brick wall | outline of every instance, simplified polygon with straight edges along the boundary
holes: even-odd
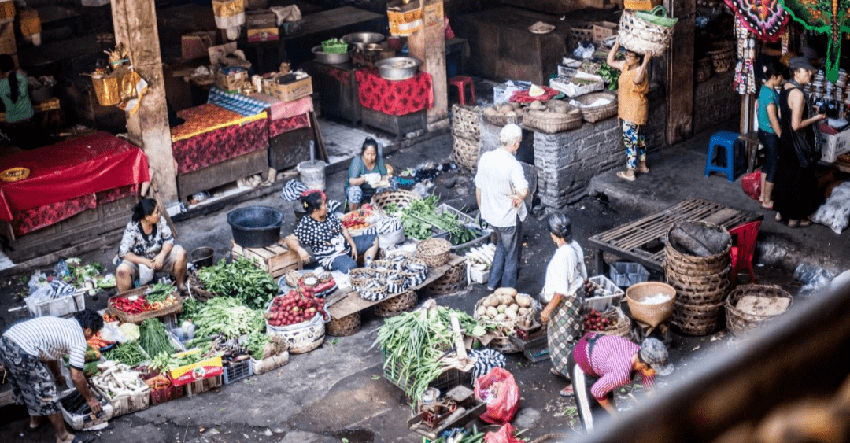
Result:
[[[741,98],[733,88],[734,72],[730,71],[725,73],[715,74],[704,82],[697,84],[695,89],[694,124],[693,128],[695,134],[732,119],[740,116]]]

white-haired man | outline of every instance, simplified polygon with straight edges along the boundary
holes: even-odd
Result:
[[[527,215],[524,199],[528,193],[528,183],[524,175],[522,166],[515,156],[522,140],[522,129],[514,124],[507,124],[500,132],[501,148],[483,154],[479,160],[477,173],[475,177],[476,197],[482,218],[494,228],[498,235],[497,247],[491,268],[488,283],[488,289],[492,290],[498,287],[515,287],[519,260],[521,253],[521,226]]]

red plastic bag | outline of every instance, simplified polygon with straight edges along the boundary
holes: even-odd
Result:
[[[741,178],[741,186],[744,192],[751,198],[758,201],[761,194],[761,182],[760,177],[761,173],[759,169],[753,172],[746,175]]]
[[[511,424],[505,424],[496,432],[488,432],[484,437],[485,443],[523,443],[523,440],[518,439],[514,437],[515,429]]]
[[[519,408],[519,390],[515,380],[510,372],[502,368],[495,367],[488,374],[477,378],[475,385],[475,398],[486,403],[486,412],[479,417],[484,421],[492,424],[504,424],[510,422]]]

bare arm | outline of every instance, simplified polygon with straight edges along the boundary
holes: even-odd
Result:
[[[616,413],[615,409],[611,403],[606,397],[605,399],[599,400],[598,401],[603,408],[612,415]]]
[[[617,38],[614,45],[609,52],[607,58],[606,63],[613,68],[617,69],[622,71],[624,66],[624,62],[620,61],[615,61],[616,54],[620,47],[619,38]]]
[[[826,118],[824,114],[819,114],[804,120],[802,118],[802,114],[804,106],[804,97],[802,92],[798,90],[794,90],[789,93],[789,106],[791,107],[792,115],[792,129],[797,131]]]
[[[772,103],[767,106],[767,112],[771,128],[772,128],[777,136],[781,137],[781,129],[778,118],[778,114],[776,104]]]
[[[285,242],[288,248],[297,252],[300,258],[303,263],[310,263],[310,256],[308,252],[301,246],[296,234],[292,234],[287,236]]]
[[[148,259],[144,257],[139,256],[129,251],[124,257],[124,259],[129,261],[137,265],[144,265],[154,270],[154,265],[153,260]]]
[[[94,413],[98,413],[102,410],[100,404],[92,394],[88,386],[88,383],[83,372],[73,367],[70,368],[72,380],[76,388],[83,397],[84,397]]]
[[[481,189],[476,187],[475,194],[477,204],[480,211],[481,203]]]
[[[643,63],[639,66],[633,81],[636,84],[640,84],[644,83],[647,79],[647,67],[652,57],[652,54],[648,53],[645,54]]]

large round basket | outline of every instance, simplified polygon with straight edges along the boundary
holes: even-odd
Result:
[[[735,62],[735,53],[733,50],[719,49],[721,50],[708,51],[707,54],[711,57],[713,65],[714,71],[718,73],[722,73],[727,71],[732,68],[732,67]]]
[[[449,268],[444,275],[425,287],[431,294],[438,295],[453,293],[458,291],[463,288],[466,282],[465,273],[466,268],[464,262],[461,262]]]
[[[497,111],[495,112],[486,112],[482,114],[482,118],[486,123],[497,126],[505,126],[508,124],[515,124],[520,125],[523,121],[523,114],[521,110],[515,110],[513,115],[508,115]]]
[[[351,286],[356,287],[362,286],[375,277],[376,271],[370,268],[354,268],[349,271],[349,279]]]
[[[633,285],[626,290],[625,294],[631,315],[635,320],[646,324],[651,327],[655,327],[667,320],[672,316],[673,308],[673,303],[676,298],[676,290],[671,286],[667,284],[658,282],[645,282]],[[641,301],[658,294],[670,295],[669,301],[664,302],[657,304],[645,304]]]
[[[454,104],[452,107],[452,133],[454,137],[468,139],[476,141],[480,139],[480,129],[479,127],[481,115],[481,109],[477,107]]]
[[[472,139],[462,138],[455,135],[454,140],[453,151],[456,161],[462,166],[468,169],[472,169],[476,168],[480,151],[480,141]]]
[[[349,336],[354,334],[360,330],[361,324],[360,312],[356,312],[347,316],[337,319],[332,318],[330,322],[326,326],[326,331],[328,335],[339,337]]]
[[[375,315],[382,317],[390,317],[398,315],[404,312],[409,312],[416,305],[417,299],[417,295],[416,291],[407,291],[390,298],[376,305],[375,310]]]
[[[579,128],[582,123],[582,112],[574,107],[570,106],[571,110],[565,113],[561,112],[548,112],[536,110],[526,109],[523,119],[523,125],[531,129],[550,134],[572,130]]]
[[[757,328],[763,323],[786,312],[793,305],[793,297],[787,292],[777,286],[767,285],[753,285],[740,286],[730,293],[725,303],[727,328],[736,335],[742,335],[746,332]],[[755,297],[761,302],[780,305],[772,312],[761,309],[762,313],[747,312],[737,307],[744,297]]]
[[[287,343],[290,353],[296,354],[309,352],[319,347],[323,343],[325,335],[325,325],[321,314],[317,314],[313,319],[305,322],[284,327],[275,327],[267,324],[267,330],[269,334],[278,337]]]
[[[589,330],[585,332],[592,332],[597,334],[606,335],[610,335],[617,336],[625,338],[630,338],[631,332],[631,320],[620,311],[619,310],[620,315],[616,324],[604,330]]]
[[[624,10],[619,23],[619,40],[621,45],[625,48],[632,51],[643,54],[651,53],[655,56],[661,55],[667,48],[672,40],[673,32],[673,28],[657,25],[636,16],[634,11]]]
[[[671,233],[679,224],[675,225],[667,232],[667,244],[665,247],[665,259],[666,263],[676,266],[677,271],[699,277],[710,274],[714,271],[722,269],[728,266],[730,261],[729,254],[731,246],[731,236],[729,236],[728,231],[723,227],[706,223],[701,223],[708,227],[724,233],[729,239],[727,244],[723,251],[707,257],[702,257],[691,255],[681,252],[673,246],[673,241],[671,238]]]
[[[385,191],[379,192],[373,196],[371,201],[373,206],[377,207],[383,210],[391,203],[393,203],[400,208],[405,208],[414,200],[421,200],[421,196],[414,192],[405,190],[389,190]]]
[[[716,327],[722,304],[699,306],[680,303],[677,300],[673,305],[673,312],[672,323],[680,329],[685,334],[701,336],[712,333]]]
[[[591,123],[609,118],[617,114],[618,108],[617,96],[615,94],[606,92],[585,94],[574,99],[583,105],[578,106],[582,113],[584,120]],[[607,103],[599,105],[591,105],[599,100],[607,100]]]
[[[451,243],[445,239],[435,238],[430,238],[419,243],[416,249],[418,258],[425,262],[430,268],[438,267],[447,264],[451,247]]]
[[[668,282],[678,293],[677,299],[681,302],[686,304],[699,306],[720,304],[728,293],[731,285],[727,282],[718,286],[705,289],[696,289],[692,286],[684,285],[668,277]]]

